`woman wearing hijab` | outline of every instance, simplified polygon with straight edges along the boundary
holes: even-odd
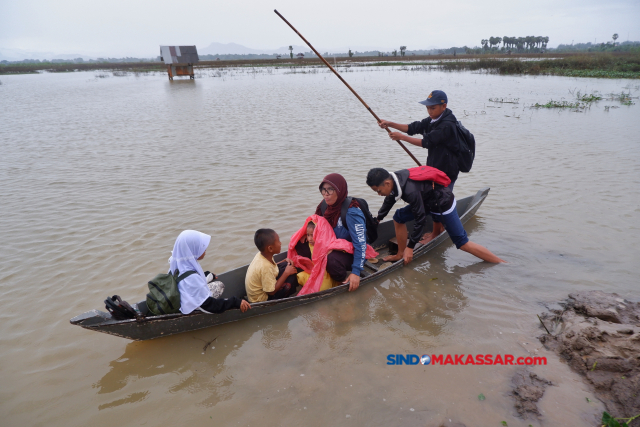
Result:
[[[184,230],[177,238],[169,261],[170,265],[169,273],[175,274],[177,269],[180,274],[190,271],[196,271],[196,274],[192,274],[180,281],[178,285],[181,301],[180,311],[184,314],[188,314],[197,309],[209,314],[222,312],[231,308],[238,308],[243,312],[251,308],[249,303],[237,297],[225,298],[218,298],[222,292],[219,286],[216,295],[212,294],[205,275],[198,261],[204,258],[211,239],[209,235],[193,230]]]
[[[326,176],[319,185],[319,189],[327,206],[322,215],[322,202],[318,205],[315,214],[324,217],[332,227],[337,239],[345,239],[353,244],[353,253],[335,250],[328,254],[327,259],[326,270],[332,279],[341,283],[349,283],[349,291],[355,291],[359,286],[360,274],[363,269],[366,258],[367,243],[366,238],[366,219],[355,198],[350,201],[346,216],[346,224],[342,224],[341,211],[342,205],[348,195],[348,184],[342,175],[335,173]],[[352,273],[347,276],[349,269]],[[307,256],[299,251],[300,255]]]

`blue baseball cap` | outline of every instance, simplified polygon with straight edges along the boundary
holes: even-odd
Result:
[[[446,104],[448,101],[446,94],[440,90],[433,90],[428,96],[426,100],[418,102],[421,104],[428,106],[438,105],[442,104]]]

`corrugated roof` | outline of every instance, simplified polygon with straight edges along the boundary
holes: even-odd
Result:
[[[165,64],[196,64],[200,61],[197,52],[196,45],[192,46],[160,46],[160,52],[162,57]]]

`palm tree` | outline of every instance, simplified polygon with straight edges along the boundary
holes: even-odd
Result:
[[[482,38],[481,43],[483,47],[483,49],[487,49],[487,45],[488,41],[489,40],[483,39]]]
[[[613,41],[613,44],[615,47],[616,41],[618,38],[619,37],[617,33],[615,33],[615,35],[614,33],[612,37]]]
[[[290,45],[288,49],[290,50],[290,58],[293,59],[293,55],[292,50],[293,52],[293,47],[291,46]]]
[[[547,47],[547,45],[549,41],[549,37],[547,36],[546,36],[542,38],[542,45],[543,49],[546,49]]]
[[[406,46],[400,46],[400,48],[401,56],[405,56]]]
[[[525,43],[527,47],[527,50],[531,50],[533,46],[533,42],[534,36],[526,36],[525,39]]]
[[[507,36],[503,36],[502,40],[503,42],[503,47],[507,48],[510,44],[510,40],[511,38]]]

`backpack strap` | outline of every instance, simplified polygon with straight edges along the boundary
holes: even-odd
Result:
[[[341,214],[342,224],[345,229],[347,229],[346,215],[350,205],[353,198],[348,196],[349,197],[346,197],[341,207]]]
[[[147,294],[147,298],[151,299],[156,305],[156,306],[158,310],[162,315],[166,314],[162,308],[161,307],[160,302],[151,296],[151,294]],[[151,283],[150,281],[149,283]]]
[[[351,203],[352,199],[353,198],[348,196],[344,201],[341,207],[341,214],[342,224],[344,228],[347,228],[346,217],[349,206]],[[325,213],[328,206],[325,200],[322,200],[320,207],[321,213],[324,217],[324,213]]]
[[[195,271],[191,270],[193,271],[188,271],[178,276],[176,280],[176,284],[193,274],[197,272]]]
[[[321,203],[320,208],[321,214],[323,217],[326,210],[328,205],[327,204],[325,200],[324,199]]]

